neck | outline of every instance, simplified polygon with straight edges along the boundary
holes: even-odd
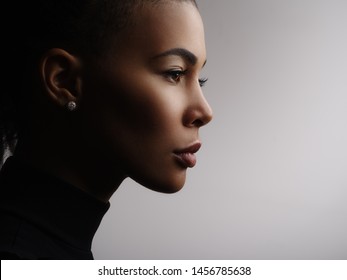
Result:
[[[45,141],[39,141],[38,138],[33,141],[27,139],[19,142],[15,151],[14,156],[36,168],[46,172],[84,191],[103,202],[108,202],[112,195],[117,190],[119,186],[126,177],[117,164],[111,164],[101,160],[95,151],[83,152],[78,149],[74,149],[70,147],[78,147],[78,145],[65,145],[66,140],[54,138],[54,141],[47,138],[39,137]]]

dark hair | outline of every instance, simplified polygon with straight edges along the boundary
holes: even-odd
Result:
[[[196,0],[64,0],[22,0],[18,1],[6,1],[2,6],[2,11],[10,16],[16,23],[16,28],[5,29],[3,40],[3,55],[6,74],[2,76],[2,86],[0,90],[0,167],[6,151],[13,151],[23,129],[28,112],[27,108],[30,107],[31,95],[25,87],[31,82],[30,75],[33,71],[36,63],[45,50],[55,47],[65,48],[70,51],[98,55],[106,48],[109,42],[107,38],[110,33],[114,34],[128,26],[132,19],[132,15],[142,6],[149,4],[158,4],[165,1],[179,1],[190,2],[196,6]],[[6,22],[1,25],[6,27]]]

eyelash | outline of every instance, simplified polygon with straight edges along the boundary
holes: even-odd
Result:
[[[181,77],[187,74],[187,70],[171,70],[166,72],[165,71],[165,76],[171,80],[172,82],[176,83],[180,82]],[[203,87],[206,83],[208,80],[208,78],[202,78],[198,80],[200,87]]]
[[[200,87],[203,87],[205,85],[208,80],[208,78],[201,78],[198,80],[199,82]]]

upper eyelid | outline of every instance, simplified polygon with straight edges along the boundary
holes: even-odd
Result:
[[[186,75],[188,72],[188,70],[171,70],[173,71],[169,71],[169,73],[180,73],[182,75]]]

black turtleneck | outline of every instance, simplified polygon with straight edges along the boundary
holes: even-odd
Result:
[[[37,170],[19,161],[14,157],[9,157],[0,172],[0,259],[93,259],[91,247],[93,237],[103,217],[110,205],[102,202],[75,187],[52,176]]]

